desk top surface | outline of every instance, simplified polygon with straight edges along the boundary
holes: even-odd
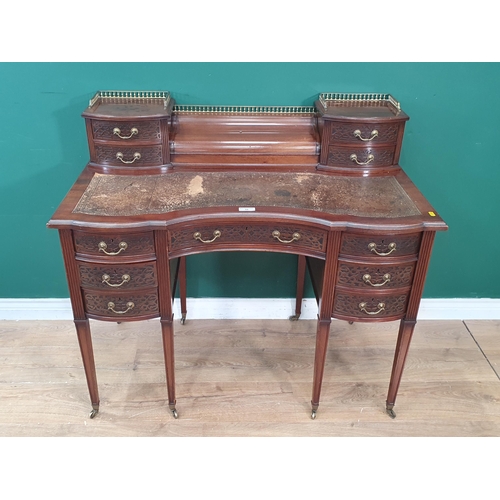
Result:
[[[156,175],[125,175],[101,174],[85,169],[49,223],[49,227],[87,226],[92,227],[124,227],[159,226],[199,219],[247,217],[263,220],[267,217],[300,220],[328,226],[348,226],[368,229],[373,226],[391,226],[397,230],[420,227],[438,230],[447,228],[445,224],[402,170],[395,176],[373,177],[358,177],[340,176],[315,172],[223,171],[186,171],[178,170]]]
[[[210,209],[218,207],[234,207],[246,210],[264,207],[275,207],[317,211],[332,214],[365,217],[382,217],[393,218],[420,215],[418,208],[394,177],[365,178],[361,177],[346,177],[308,173],[252,172],[174,172],[168,174],[137,176],[95,174],[75,208],[74,213],[103,216],[134,216],[146,214],[162,214],[185,209]]]

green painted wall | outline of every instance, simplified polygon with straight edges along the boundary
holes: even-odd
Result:
[[[1,63],[0,68],[0,200],[1,250],[0,298],[68,297],[57,231],[46,229],[45,224],[86,163],[88,155],[83,119],[79,116],[96,90],[170,90],[178,104],[311,105],[319,92],[387,92],[395,96],[409,116],[400,163],[451,228],[447,233],[438,233],[424,296],[437,298],[456,297],[500,297],[500,272],[497,257],[500,247],[499,215],[500,211],[500,126],[500,63],[480,63]],[[295,289],[295,257],[278,254],[225,253],[190,257],[188,272],[188,296],[237,297],[292,297]]]

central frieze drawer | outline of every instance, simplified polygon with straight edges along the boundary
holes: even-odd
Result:
[[[133,256],[154,256],[155,251],[154,236],[154,232],[149,232],[125,234],[97,234],[74,231],[73,234],[75,249],[76,253],[102,257],[107,256],[115,258],[125,258]]]
[[[178,229],[169,231],[169,246],[171,251],[195,247],[211,246],[234,244],[267,244],[284,248],[288,247],[308,249],[320,253],[324,253],[326,249],[327,232],[318,229],[276,224],[277,225],[247,225],[235,226],[211,225]]]
[[[124,293],[122,292],[105,292],[84,290],[83,294],[85,310],[89,316],[120,321],[120,318],[143,317],[147,317],[151,318],[159,315],[159,308],[157,290],[152,291],[136,292],[132,291]]]
[[[408,234],[402,235],[383,235],[379,234],[373,235],[360,235],[349,233],[344,233],[342,239],[340,253],[346,255],[380,257],[396,257],[404,255],[411,255],[418,254],[421,238],[421,233]]]
[[[156,264],[154,261],[145,263],[135,264],[95,264],[83,262],[78,262],[81,286],[85,288],[92,288],[108,290],[120,289],[121,290],[157,287],[157,281]]]

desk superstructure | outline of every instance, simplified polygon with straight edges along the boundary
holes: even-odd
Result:
[[[163,341],[169,409],[176,418],[173,297],[179,283],[183,324],[186,318],[185,256],[201,252],[248,250],[298,254],[297,307],[293,320],[298,320],[306,268],[310,274],[318,304],[318,317],[312,393],[312,419],[317,415],[331,320],[375,322],[401,320],[386,404],[387,413],[394,418],[394,406],[417,315],[436,231],[448,229],[444,222],[398,165],[407,116],[389,94],[320,94],[314,106],[177,106],[168,92],[134,92],[110,91],[96,93],[84,114],[91,159],[48,224],[59,231],[74,316],[94,417],[100,408],[89,318],[118,322],[160,318]]]

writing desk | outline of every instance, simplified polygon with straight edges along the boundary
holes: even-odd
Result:
[[[91,418],[98,413],[99,399],[89,320],[134,321],[159,317],[163,340],[169,408],[177,419],[175,388],[173,298],[179,278],[185,320],[185,256],[212,251],[271,251],[299,255],[297,310],[292,319],[298,319],[305,268],[309,270],[318,304],[318,317],[312,393],[312,419],[317,415],[331,319],[368,322],[401,320],[386,405],[391,418],[415,323],[436,231],[445,230],[447,226],[398,165],[406,117],[393,97],[386,94],[321,94],[313,107],[176,106],[168,92],[98,92],[84,113],[91,159],[48,224],[59,231],[75,323],[92,405]]]

